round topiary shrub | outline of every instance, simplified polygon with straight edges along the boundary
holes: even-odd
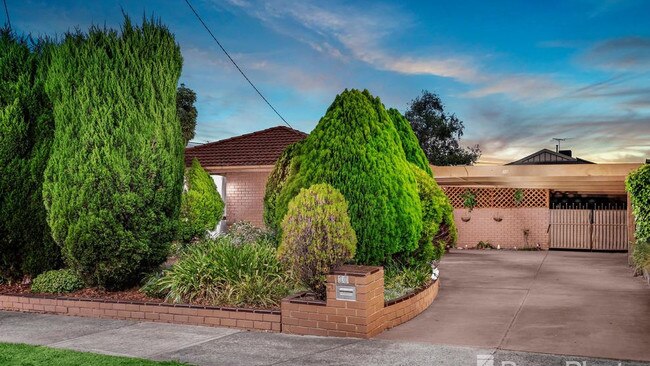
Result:
[[[289,203],[288,211],[282,223],[282,237],[278,252],[279,257],[300,280],[321,298],[325,298],[325,291],[326,275],[333,269],[343,264],[353,258],[356,250],[357,239],[348,215],[348,206],[342,194],[328,184],[316,184],[307,189],[302,189],[298,195]]]
[[[84,288],[84,283],[80,276],[70,269],[63,269],[59,270],[54,270],[42,273],[35,278],[32,283],[31,291],[35,293],[54,293],[56,294],[73,292]]]
[[[359,241],[356,256],[357,262],[365,264],[383,264],[391,261],[396,254],[404,255],[417,249],[422,225],[420,204],[415,179],[408,165],[397,130],[380,100],[374,97],[368,91],[344,90],[334,101],[313,131],[301,144],[290,164],[290,173],[277,199],[274,216],[277,221],[284,218],[290,201],[303,189],[318,183],[327,183],[341,192],[347,201],[351,223]]]
[[[184,242],[189,242],[196,238],[200,238],[204,237],[207,230],[213,230],[216,226],[223,216],[225,205],[218,191],[214,181],[206,170],[202,168],[197,158],[193,159],[191,167],[186,169],[185,178],[185,183],[186,189],[182,194],[179,229],[179,239]]]

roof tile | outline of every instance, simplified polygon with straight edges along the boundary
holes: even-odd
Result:
[[[193,159],[197,158],[203,167],[228,166],[240,166],[273,165],[288,145],[302,140],[308,136],[306,133],[283,126],[278,126],[267,129],[222,140],[191,147],[185,149],[185,162],[188,167]]]

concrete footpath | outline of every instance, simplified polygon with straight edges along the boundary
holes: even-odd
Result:
[[[650,365],[646,363],[545,354],[502,350],[495,348],[478,348],[386,340],[366,340],[297,336],[269,333],[240,331],[232,329],[140,322],[7,312],[0,312],[0,342],[25,343],[90,352],[162,360],[175,360],[195,365],[407,365],[491,366],[495,365],[542,366],[587,366]]]

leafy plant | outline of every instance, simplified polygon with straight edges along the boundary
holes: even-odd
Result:
[[[495,249],[495,248],[492,244],[487,241],[481,241],[476,245],[476,249]]]
[[[37,293],[67,293],[76,291],[84,288],[84,283],[80,276],[70,269],[61,269],[59,270],[53,270],[45,272],[37,276],[32,282],[31,291]]]
[[[521,189],[516,189],[514,193],[513,198],[515,202],[516,205],[519,206],[521,205],[524,199],[524,191]]]
[[[242,245],[236,245],[225,235],[213,240],[206,240],[190,247],[179,261],[167,270],[163,271],[159,278],[153,275],[143,289],[144,293],[161,296],[174,303],[194,303],[219,306],[237,306],[271,308],[279,306],[281,299],[290,294],[296,285],[294,278],[278,260],[276,250],[272,246],[249,243]]]
[[[273,234],[278,241],[280,238],[281,224],[284,212],[279,209],[278,202],[280,194],[285,186],[290,175],[295,172],[292,169],[292,164],[294,157],[300,152],[301,141],[288,146],[283,152],[277,161],[267,180],[265,191],[263,210],[263,217],[265,225]]]
[[[447,197],[434,179],[423,170],[413,164],[409,164],[416,179],[422,211],[422,230],[417,251],[414,254],[400,260],[408,262],[412,265],[416,262],[429,263],[433,260],[440,259],[448,240],[451,241],[453,235],[446,233],[445,237],[437,237],[441,232],[441,226],[446,224],[450,216],[453,223],[453,209]],[[444,229],[449,230],[450,227],[446,225]],[[451,228],[455,230],[455,226]]]
[[[183,140],[176,110],[176,87],[183,63],[180,49],[169,30],[157,21],[144,19],[141,26],[134,26],[126,16],[121,31],[92,27],[88,33],[77,32],[67,34],[61,45],[54,50],[45,86],[53,105],[55,129],[52,153],[46,168],[43,194],[53,238],[63,249],[63,253],[69,266],[79,273],[87,284],[113,289],[123,288],[137,282],[140,276],[164,262],[177,225],[183,182]]]
[[[177,90],[176,97],[177,114],[181,125],[181,130],[185,145],[195,136],[196,121],[198,113],[194,104],[196,101],[196,93],[191,89],[185,86],[185,84],[181,83]]]
[[[384,297],[385,301],[388,301],[396,299],[418,290],[427,285],[431,280],[431,266],[426,264],[421,264],[414,266],[406,266],[390,265],[385,268],[384,279]]]
[[[629,174],[626,180],[626,189],[630,197],[636,226],[635,233],[636,245],[634,246],[633,257],[637,272],[640,272],[643,268],[648,266],[650,255],[648,247],[650,242],[650,164],[645,164]]]
[[[307,189],[302,189],[298,195],[289,203],[288,212],[282,224],[282,237],[278,253],[280,260],[297,275],[300,280],[321,298],[325,298],[326,288],[326,276],[336,267],[340,266],[354,257],[357,240],[348,215],[348,206],[342,194],[327,184],[316,184]]]
[[[472,191],[468,189],[463,193],[464,194],[460,197],[463,199],[463,207],[467,208],[470,213],[476,206],[477,204],[477,199],[476,194]]]
[[[179,239],[184,242],[189,242],[197,238],[200,239],[204,237],[207,230],[214,229],[223,216],[225,205],[221,197],[213,180],[209,174],[200,164],[198,160],[194,158],[190,167],[186,169],[185,176],[185,183],[186,189],[183,193],[181,203],[179,230]]]
[[[61,251],[52,239],[46,219],[46,213],[42,197],[43,173],[49,157],[54,132],[52,116],[52,105],[45,92],[44,85],[50,62],[50,57],[54,44],[45,40],[32,41],[15,35],[8,28],[0,29],[0,216],[0,275],[10,282],[21,279],[25,275],[34,276],[49,269],[58,268],[61,264]]]
[[[240,221],[232,224],[228,229],[227,235],[231,240],[234,245],[242,245],[248,243],[257,243],[261,244],[264,243],[268,244],[275,243],[274,235],[268,230],[254,226],[251,222],[245,221]]]
[[[271,215],[277,220],[282,220],[287,212],[289,203],[302,189],[318,183],[327,183],[341,192],[347,201],[351,223],[358,239],[356,259],[361,264],[379,264],[390,262],[395,255],[405,255],[416,250],[422,228],[421,209],[415,180],[410,170],[396,129],[380,100],[374,97],[368,91],[344,90],[334,101],[311,134],[300,144],[289,164],[290,172],[275,203],[275,214]]]

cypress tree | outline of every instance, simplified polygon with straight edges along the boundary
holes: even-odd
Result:
[[[67,34],[61,45],[54,52],[45,88],[53,103],[55,130],[52,152],[45,174],[44,197],[48,213],[47,217],[54,239],[62,246],[65,259],[83,278],[86,283],[111,289],[122,288],[135,282],[142,273],[160,264],[166,259],[178,218],[183,180],[183,141],[176,109],[176,86],[182,69],[182,58],[179,47],[170,31],[157,21],[144,19],[142,26],[134,26],[127,16],[120,32],[92,27],[87,34],[79,32]]]
[[[411,162],[431,176],[433,176],[426,155],[420,146],[416,136],[411,127],[408,121],[397,109],[389,108],[388,113],[395,126],[400,138],[401,144],[406,156],[407,161]]]
[[[280,224],[282,220],[277,209],[278,199],[279,195],[287,181],[288,177],[292,174],[291,165],[294,156],[299,152],[302,141],[300,141],[287,146],[277,161],[267,180],[264,199],[263,212],[263,218],[266,226],[274,235],[275,239],[279,241],[279,234],[281,230]]]
[[[30,45],[27,39],[17,37],[7,29],[1,29],[0,34],[0,190],[0,271],[0,277],[11,280],[17,279],[24,275],[34,276],[47,270],[55,268],[60,264],[60,251],[52,239],[46,221],[42,195],[43,173],[49,156],[53,130],[53,125],[50,102],[44,91],[44,83],[52,44],[46,40],[39,40]]]
[[[375,98],[367,91],[345,90],[337,96],[308,138],[303,141],[291,164],[296,173],[290,174],[277,200],[276,218],[282,219],[286,213],[288,203],[300,190],[317,183],[327,183],[341,192],[348,202],[350,219],[358,240],[356,262],[367,264],[381,264],[389,262],[398,254],[410,253],[417,249],[422,225],[422,215],[415,178],[409,167],[396,129],[379,98]]]

